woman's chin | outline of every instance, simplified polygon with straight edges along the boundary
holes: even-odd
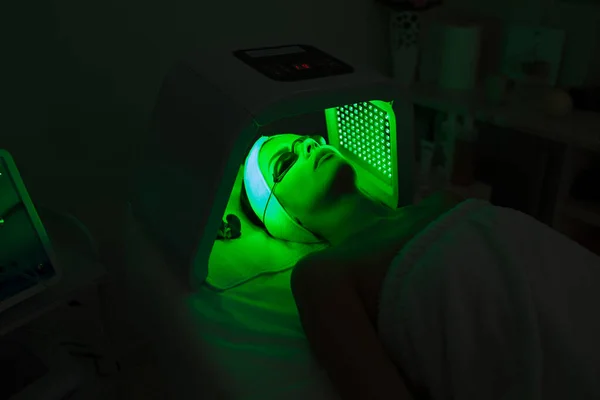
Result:
[[[356,190],[356,172],[354,169],[346,160],[336,157],[330,160],[331,164],[328,169],[327,173],[330,174],[330,186],[332,190],[337,191],[347,192],[350,190]]]

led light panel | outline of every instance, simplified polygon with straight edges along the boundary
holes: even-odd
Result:
[[[327,122],[329,141],[356,165],[363,188],[394,208],[398,198],[398,185],[396,152],[396,124],[395,115],[391,103],[373,100],[349,104],[325,110]]]
[[[338,137],[340,146],[365,162],[374,174],[391,185],[393,176],[391,147],[390,116],[387,111],[370,102],[362,102],[336,108],[339,133]]]

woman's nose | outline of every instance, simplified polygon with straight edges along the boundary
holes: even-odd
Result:
[[[311,138],[307,138],[303,143],[303,155],[307,158],[309,158],[311,154],[316,148],[320,146],[318,142]]]

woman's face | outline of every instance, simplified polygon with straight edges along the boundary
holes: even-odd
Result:
[[[270,187],[274,188],[274,194],[289,214],[299,219],[309,230],[311,217],[314,213],[332,205],[340,194],[354,188],[355,172],[346,159],[334,148],[326,144],[322,137],[311,137],[292,134],[280,134],[270,138],[262,147],[259,156],[259,166]],[[273,186],[277,179],[277,186]]]

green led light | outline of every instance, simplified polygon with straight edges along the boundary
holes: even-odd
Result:
[[[391,181],[392,173],[390,117],[386,111],[370,102],[362,102],[338,107],[336,111],[339,133],[340,145],[358,158],[364,161],[376,170],[384,180]]]

